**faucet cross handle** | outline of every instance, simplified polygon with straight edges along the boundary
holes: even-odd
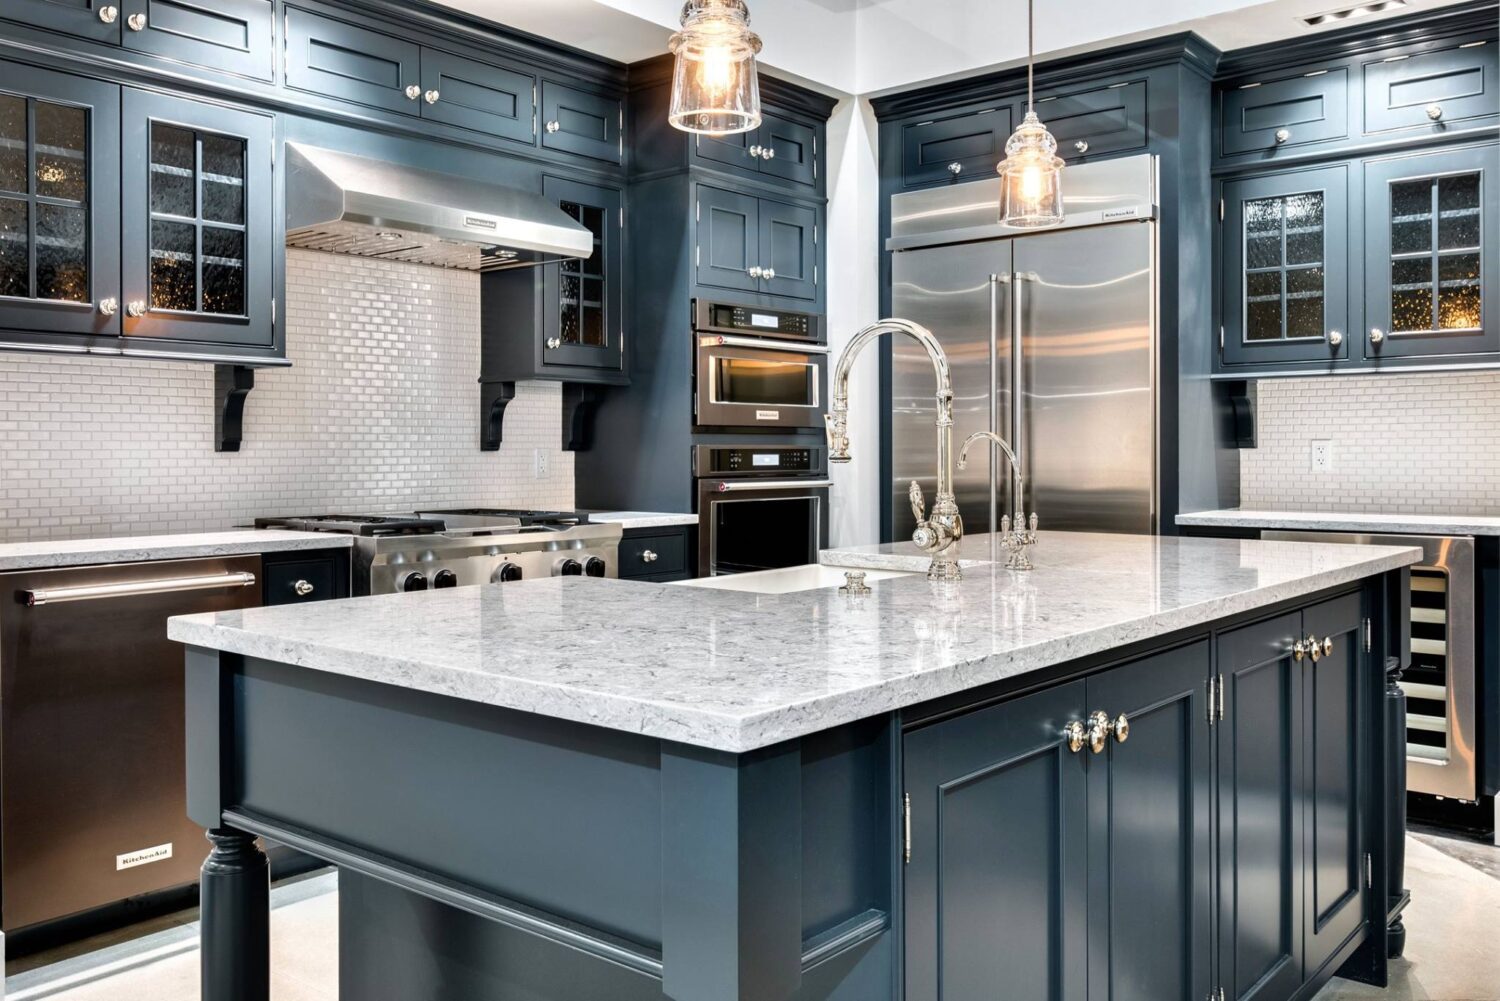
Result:
[[[922,490],[917,481],[913,480],[910,484],[908,493],[910,505],[915,519],[919,524],[925,521],[925,498]]]

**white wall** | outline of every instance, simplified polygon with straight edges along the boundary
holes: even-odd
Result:
[[[548,384],[522,384],[506,413],[502,450],[489,454],[478,450],[479,277],[469,273],[290,249],[288,256],[288,369],[260,370],[247,401],[244,444],[240,453],[213,452],[213,366],[175,362],[0,353],[0,542],[223,529],[261,515],[411,510],[421,503],[567,508],[573,504],[573,455],[560,451],[560,390]],[[548,476],[533,479],[533,451],[538,447],[547,453]]]

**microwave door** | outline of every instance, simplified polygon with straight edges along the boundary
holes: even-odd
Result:
[[[829,520],[829,480],[811,479],[782,481],[701,482],[699,502],[699,575],[711,576],[795,566],[815,562],[826,544]]]
[[[697,424],[701,427],[738,427],[780,430],[821,428],[826,358],[825,352],[799,345],[788,346],[742,338],[713,337],[700,341],[697,371]]]

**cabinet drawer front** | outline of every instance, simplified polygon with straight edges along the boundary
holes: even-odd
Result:
[[[623,160],[621,126],[622,107],[619,100],[565,86],[552,81],[542,81],[542,118],[545,123],[542,135],[542,145],[547,148],[617,164]]]
[[[287,87],[411,115],[419,115],[420,99],[407,97],[406,87],[420,88],[420,46],[399,38],[316,15],[293,7],[286,7],[287,54],[286,81]]]
[[[139,31],[124,31],[123,40],[126,47],[186,63],[265,81],[273,80],[273,3],[268,0],[127,0],[122,6],[121,21],[137,13],[146,15],[146,27]]]
[[[704,186],[699,188],[697,211],[697,281],[701,285],[749,291],[758,291],[760,281],[749,274],[750,267],[758,267],[759,213],[758,200],[752,196]]]
[[[1221,93],[1221,152],[1224,156],[1302,146],[1346,137],[1348,133],[1347,118],[1347,70],[1339,68],[1268,82],[1250,81]],[[1284,131],[1286,138],[1278,141],[1278,133]]]
[[[427,48],[421,55],[422,83],[424,94],[422,114],[425,118],[467,128],[486,134],[527,143],[535,143],[535,77]],[[424,96],[434,92],[437,98],[429,103]]]
[[[816,182],[815,147],[816,130],[800,123],[766,114],[761,128],[757,132],[760,144],[765,151],[759,161],[761,172],[798,183],[811,185]]]
[[[764,290],[772,294],[804,299],[817,299],[817,212],[812,208],[762,198],[759,202],[759,264],[773,272],[773,277],[764,280]]]
[[[1036,107],[1038,115],[1057,139],[1059,154],[1065,159],[1121,152],[1144,147],[1148,141],[1146,114],[1146,81],[1135,81],[1064,96],[1039,100]]]
[[[337,573],[332,559],[326,558],[280,563],[266,563],[263,569],[264,582],[263,605],[291,604],[325,600],[345,596],[337,593]],[[340,551],[342,558],[348,557]]]
[[[1004,144],[1012,129],[1012,111],[1008,105],[957,116],[905,126],[903,133],[903,181],[909,186],[946,180],[994,177],[996,164],[1004,157]],[[957,174],[951,169],[954,164],[959,168]]]
[[[1368,64],[1364,68],[1365,130],[1368,134],[1423,126],[1438,132],[1455,122],[1500,116],[1500,91],[1497,87],[1497,45],[1492,42],[1476,45],[1467,44],[1448,49]],[[1429,116],[1429,108],[1439,113],[1437,120]]]
[[[668,534],[623,537],[619,547],[619,577],[635,579],[673,574],[685,574],[687,569],[688,551],[686,530]],[[648,552],[655,555],[654,560],[647,557]]]
[[[100,17],[100,10],[105,7],[118,4],[119,0],[7,0],[0,8],[0,17],[35,27],[105,42],[119,43],[124,18],[117,17],[109,24]]]
[[[692,150],[695,158],[716,165],[729,166],[751,174],[758,173],[759,160],[749,154],[750,147],[758,145],[758,130],[721,136],[698,134],[693,136]]]

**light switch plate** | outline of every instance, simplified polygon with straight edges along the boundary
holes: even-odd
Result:
[[[1322,439],[1311,441],[1310,458],[1310,467],[1313,472],[1330,472],[1333,468],[1333,444],[1331,440]]]

